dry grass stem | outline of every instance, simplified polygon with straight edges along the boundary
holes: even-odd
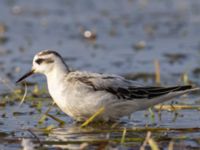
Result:
[[[160,104],[159,105],[155,105],[154,108],[154,109],[159,110],[176,111],[175,110],[191,109],[195,109],[199,110],[200,108],[200,106],[186,105],[181,105],[175,104],[177,105],[172,105],[164,104],[166,105]]]
[[[169,145],[168,146],[168,150],[173,150],[174,145],[174,141],[170,141]]]
[[[140,150],[145,150],[145,148],[147,145],[148,143],[149,145],[150,146],[152,150],[159,150],[158,144],[157,144],[153,138],[151,138],[151,132],[149,131],[148,130],[145,140],[140,148]]]
[[[145,148],[148,143],[148,141],[151,135],[151,133],[152,132],[148,131],[145,139],[141,147],[140,146],[140,150],[145,150]]]
[[[155,60],[154,62],[155,68],[155,81],[157,85],[160,85],[161,81],[160,74],[160,64],[159,60]]]
[[[20,102],[19,106],[21,106],[21,105],[24,101],[27,95],[27,85],[25,81],[24,83],[25,91],[21,101]]]

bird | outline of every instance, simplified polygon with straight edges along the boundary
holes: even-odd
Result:
[[[137,83],[132,80],[129,80],[121,76],[113,74],[105,74],[83,71],[71,70],[65,62],[61,55],[57,51],[51,50],[42,50],[35,55],[33,59],[32,65],[32,69],[15,82],[18,83],[25,79],[33,74],[42,74],[46,76],[48,89],[50,95],[59,108],[66,114],[72,118],[76,121],[85,121],[94,114],[101,108],[104,108],[102,113],[98,114],[95,118],[95,121],[115,121],[119,120],[122,116],[130,116],[134,112],[146,109],[160,103],[171,100],[171,99],[182,95],[192,91],[199,90],[199,88],[191,85],[178,85],[165,87],[161,86],[147,86],[135,84]]]

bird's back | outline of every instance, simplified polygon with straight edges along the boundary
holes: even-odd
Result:
[[[67,102],[62,105],[66,107],[64,111],[65,112],[74,118],[78,118],[78,120],[82,120],[86,119],[95,113],[99,108],[104,107],[106,108],[105,111],[99,118],[105,120],[111,120],[119,118],[125,115],[130,115],[132,112],[150,107],[154,105],[168,100],[176,96],[180,95],[186,91],[189,92],[193,87],[189,85],[185,86],[161,87],[144,87],[136,85],[131,81],[119,76],[114,75],[93,73],[75,71],[77,72],[71,72],[67,74],[63,83],[64,88],[63,93],[63,101]]]

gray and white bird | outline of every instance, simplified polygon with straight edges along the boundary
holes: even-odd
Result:
[[[60,109],[65,113],[74,119],[78,121],[85,121],[94,114],[101,108],[103,107],[104,111],[95,118],[96,120],[111,121],[117,121],[120,117],[127,116],[136,111],[146,109],[155,105],[159,103],[167,101],[173,98],[198,89],[199,88],[194,88],[190,85],[167,87],[161,87],[139,86],[132,81],[124,78],[120,76],[109,74],[103,74],[87,72],[77,71],[70,71],[69,67],[65,63],[60,54],[55,51],[49,50],[43,50],[35,55],[34,57],[31,71],[27,73],[18,80],[17,83],[21,81],[31,75],[35,73],[39,73],[45,75],[47,79],[48,89],[51,96]]]

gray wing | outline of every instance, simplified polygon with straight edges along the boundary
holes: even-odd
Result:
[[[130,80],[128,80],[120,76],[106,74],[102,74],[83,72],[73,72],[75,73],[71,73],[71,79],[72,79],[83,84],[88,88],[90,88],[95,91],[104,91],[114,95],[118,98],[121,99],[131,100],[134,99],[145,99],[143,98],[149,99],[153,98],[167,94],[171,92],[187,90],[192,88],[192,86],[188,85],[181,86],[163,87],[143,86],[141,86]]]

